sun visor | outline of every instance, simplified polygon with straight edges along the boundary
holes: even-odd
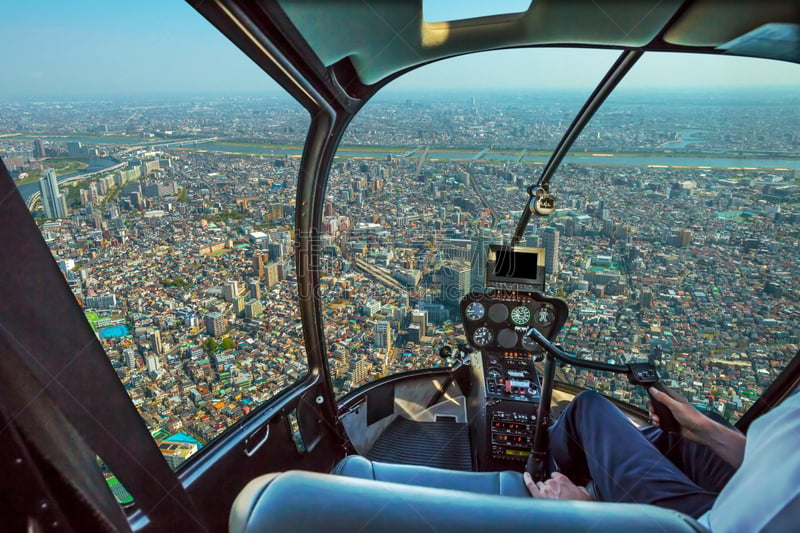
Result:
[[[790,23],[769,23],[761,26],[716,48],[732,55],[767,58],[800,63],[800,24]]]

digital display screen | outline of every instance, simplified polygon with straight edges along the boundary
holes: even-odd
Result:
[[[516,252],[511,249],[498,249],[496,256],[496,261],[494,267],[494,274],[499,277],[508,278],[524,278],[535,279],[537,275],[538,254],[534,252],[532,253],[523,254]]]
[[[527,457],[530,453],[529,451],[523,450],[506,449],[505,452],[506,455],[517,456]]]
[[[486,285],[491,287],[493,283],[511,283],[531,286],[538,290],[543,292],[545,287],[545,250],[541,248],[521,247],[515,247],[499,245],[490,245],[487,254]]]

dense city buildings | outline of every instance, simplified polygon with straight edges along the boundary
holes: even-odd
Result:
[[[54,256],[125,387],[171,465],[176,465],[259,405],[307,374],[294,261],[295,192],[308,116],[282,99],[209,98],[196,106],[183,103],[138,106],[133,119],[117,105],[74,102],[59,107],[14,103],[27,112],[0,113],[0,131],[21,134],[0,139],[3,159],[12,170]],[[620,102],[608,102],[578,141],[572,155],[553,178],[551,187],[559,202],[553,216],[533,218],[521,243],[546,249],[547,293],[566,299],[571,313],[557,340],[570,352],[599,361],[652,360],[670,383],[698,405],[734,419],[747,409],[796,352],[800,329],[800,281],[796,263],[800,233],[797,113],[772,103],[750,103],[742,120],[742,102],[681,103],[669,107],[640,105],[620,114]],[[391,373],[443,365],[438,348],[465,341],[457,304],[469,290],[484,290],[487,245],[508,243],[542,167],[522,151],[552,150],[575,107],[566,96],[547,100],[482,98],[375,100],[352,124],[332,168],[319,238],[320,298],[329,369],[337,396]],[[616,376],[564,367],[558,378],[642,406],[645,397]],[[719,164],[719,158],[747,160],[747,164]]]

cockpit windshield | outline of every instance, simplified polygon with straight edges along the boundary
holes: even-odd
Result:
[[[668,384],[685,393],[694,403],[736,421],[797,351],[792,326],[797,308],[796,271],[786,259],[797,254],[794,201],[798,168],[796,135],[791,131],[799,116],[796,99],[784,85],[798,79],[796,65],[772,65],[773,86],[766,88],[744,83],[764,73],[763,61],[718,57],[710,71],[707,57],[649,54],[642,58],[591,120],[549,182],[557,207],[550,217],[532,217],[519,245],[546,249],[547,293],[566,299],[571,313],[558,340],[567,350],[593,360],[612,363],[653,361]],[[536,183],[546,160],[587,96],[569,92],[488,90],[484,76],[437,97],[388,85],[349,127],[331,175],[323,223],[323,299],[328,355],[338,395],[371,381],[397,372],[447,364],[438,355],[439,346],[465,340],[457,305],[467,293],[484,289],[487,245],[509,244],[522,209],[527,207],[527,189]],[[645,407],[646,395],[616,375],[567,367],[558,370],[557,379],[577,387],[595,389],[619,400]],[[436,86],[441,73],[454,78],[455,67],[444,62],[425,67],[425,80]],[[536,62],[544,50],[527,50],[502,65],[515,69]],[[614,56],[606,53],[597,59],[607,68]]]

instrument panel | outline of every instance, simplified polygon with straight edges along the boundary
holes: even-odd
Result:
[[[491,290],[484,293],[470,293],[462,299],[460,308],[466,336],[470,345],[480,351],[480,361],[472,365],[474,383],[480,383],[476,400],[480,405],[477,411],[484,421],[484,430],[477,433],[475,437],[479,451],[481,467],[487,470],[515,469],[525,462],[532,447],[541,392],[541,383],[534,363],[543,352],[538,344],[525,338],[525,334],[532,328],[536,328],[548,338],[553,339],[563,326],[568,315],[567,305],[563,300],[547,297],[537,292]]]
[[[540,352],[540,347],[535,343],[525,338],[525,333],[533,326],[551,340],[566,322],[567,308],[563,300],[543,296],[539,293],[522,291],[490,291],[485,293],[472,293],[465,296],[461,303],[461,314],[468,342],[475,348],[482,351],[510,351],[534,354]]]

